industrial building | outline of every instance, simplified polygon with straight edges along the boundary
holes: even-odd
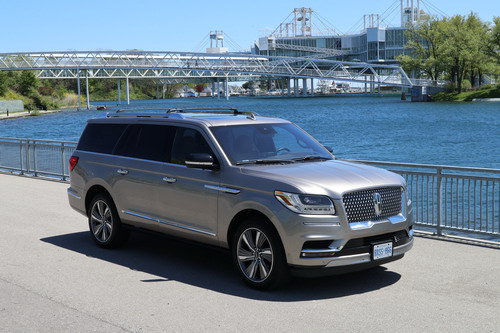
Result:
[[[324,19],[310,8],[295,8],[289,16],[268,36],[259,38],[258,43],[253,50],[256,54],[274,56],[307,57],[359,62],[395,64],[397,56],[406,54],[410,51],[404,47],[407,41],[406,32],[410,27],[417,25],[422,20],[429,17],[428,8],[435,8],[428,1],[420,0],[398,0],[393,3],[392,13],[397,10],[400,14],[400,25],[395,27],[388,26],[383,15],[377,14],[364,15],[361,20],[361,32],[350,34],[339,34],[333,28],[329,28]]]

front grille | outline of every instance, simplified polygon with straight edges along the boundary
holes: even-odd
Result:
[[[349,223],[368,221],[378,221],[401,213],[401,203],[402,187],[390,187],[388,188],[384,188],[360,191],[345,194],[343,197],[343,202]],[[377,216],[375,207],[374,196],[375,193],[379,193],[381,198],[380,205],[380,215]]]

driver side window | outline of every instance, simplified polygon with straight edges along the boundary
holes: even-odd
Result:
[[[211,155],[216,162],[216,157],[209,145],[201,133],[196,130],[190,128],[186,128],[178,127],[174,138],[171,156],[171,163],[185,165],[186,158],[189,154],[194,153],[206,153]]]

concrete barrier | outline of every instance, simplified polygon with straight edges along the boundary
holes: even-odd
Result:
[[[8,112],[23,111],[24,109],[24,104],[22,100],[1,100],[0,103],[0,112],[5,112],[10,111]]]

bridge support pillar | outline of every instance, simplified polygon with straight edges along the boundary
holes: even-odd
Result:
[[[219,101],[220,97],[220,82],[218,77],[217,79],[217,98]]]
[[[229,91],[228,78],[226,77],[224,84],[224,88],[225,96],[226,100],[229,100]]]
[[[118,100],[118,105],[121,105],[121,83],[119,79],[117,81]]]
[[[310,83],[311,89],[311,96],[314,96],[314,80],[313,78],[309,79],[311,80],[311,85]]]
[[[89,88],[88,71],[87,69],[86,74],[86,109],[89,110],[90,108],[90,103]]]
[[[299,90],[298,87],[298,79],[296,78],[294,78],[294,97],[297,97],[298,95]]]
[[[77,73],[77,86],[78,100],[77,105],[78,105],[77,109],[80,110],[81,108],[81,88],[80,75],[80,71],[78,68]]]
[[[307,79],[305,78],[303,78],[303,85],[302,83],[303,89],[302,94],[303,96],[307,96],[307,89],[308,91],[307,84]]]
[[[127,105],[131,104],[130,103],[130,99],[129,84],[129,79],[127,76],[126,81],[126,93]]]
[[[215,81],[212,81],[212,90],[211,97],[214,98],[215,98],[216,85]]]
[[[289,98],[291,95],[291,80],[292,82],[291,78],[288,78],[287,81],[287,94]]]

